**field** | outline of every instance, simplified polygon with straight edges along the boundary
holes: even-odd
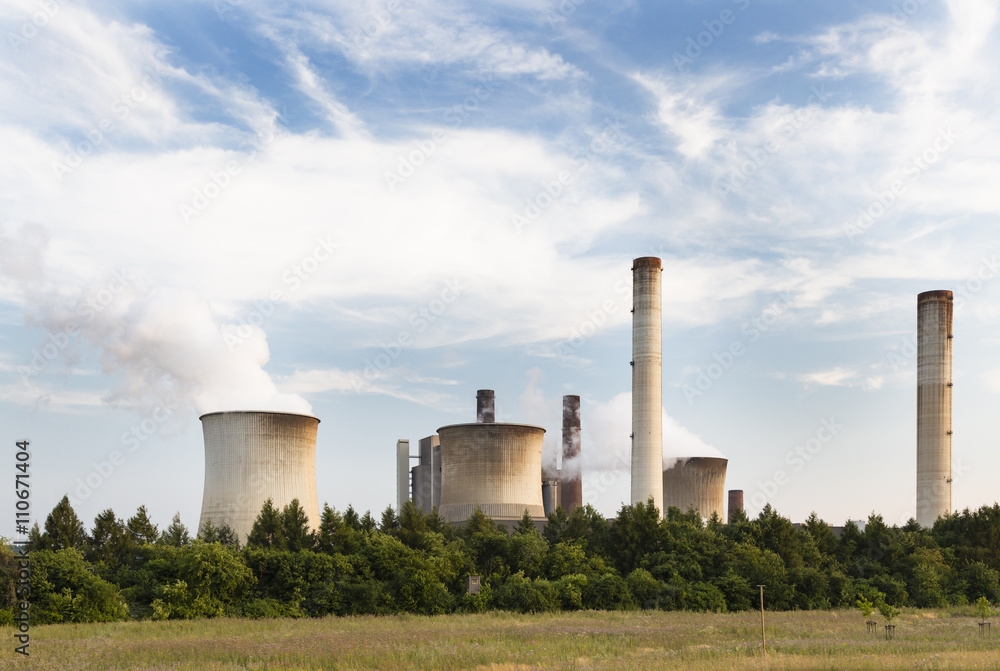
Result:
[[[66,670],[129,669],[156,670],[377,669],[382,671],[410,669],[475,669],[485,671],[518,671],[530,669],[915,669],[1000,669],[1000,625],[994,627],[994,635],[982,638],[970,608],[936,611],[905,611],[896,621],[896,639],[887,642],[879,622],[879,637],[866,634],[863,618],[855,611],[766,613],[767,657],[761,657],[759,613],[715,614],[672,612],[585,612],[539,615],[492,614],[425,617],[411,616],[330,618],[315,620],[216,620],[39,626],[31,629],[31,659],[14,654],[12,638],[5,635],[7,649],[0,656],[0,669]]]

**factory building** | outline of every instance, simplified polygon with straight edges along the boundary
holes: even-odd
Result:
[[[708,520],[715,512],[721,520],[725,521],[725,482],[728,460],[724,458],[708,457],[694,457],[678,460],[673,467],[662,472],[662,492],[664,509],[674,506],[684,512],[692,508],[698,511],[703,518]]]
[[[297,498],[308,517],[311,529],[318,529],[320,518],[316,488],[315,457],[319,419],[306,415],[279,412],[227,411],[201,415],[205,449],[205,482],[199,529],[209,520],[215,526],[228,525],[235,533],[241,544],[245,543],[255,520],[266,500],[270,499],[279,510]]]
[[[662,427],[662,324],[661,259],[654,257],[636,258],[633,263],[633,345],[632,368],[632,438],[631,461],[631,504],[644,503],[651,497],[662,515],[664,511],[662,474],[663,460]]]
[[[439,436],[434,435],[420,439],[418,446],[418,465],[412,469],[411,474],[412,499],[416,508],[427,514],[440,505],[441,479],[440,447]]]
[[[441,473],[440,514],[449,522],[465,522],[476,508],[497,521],[519,520],[526,510],[533,518],[545,517],[542,490],[542,447],[545,430],[538,426],[494,422],[493,392],[482,389],[477,395],[477,419],[483,419],[477,423],[450,425],[439,428]]]
[[[952,513],[952,345],[953,293],[945,289],[920,293],[917,298],[917,451],[916,518],[922,527],[932,527],[937,517]]]

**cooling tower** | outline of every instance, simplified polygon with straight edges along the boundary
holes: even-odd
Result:
[[[312,416],[277,412],[234,411],[209,413],[200,417],[203,427],[205,450],[205,482],[199,529],[209,520],[215,526],[228,525],[236,534],[241,544],[245,544],[254,522],[266,500],[270,498],[279,510],[297,498],[309,519],[311,528],[318,529],[320,519],[316,489],[315,454],[319,420]]]
[[[724,458],[706,457],[695,457],[676,461],[675,466],[662,472],[662,485],[664,510],[672,505],[685,513],[690,507],[698,510],[701,516],[707,520],[713,513],[717,513],[720,520],[724,520],[725,490],[725,479],[728,460]]]
[[[526,509],[532,517],[543,517],[541,466],[544,429],[536,426],[506,423],[476,423],[445,426],[439,429],[442,478],[440,514],[449,522],[465,522],[477,507],[494,520],[519,520]]]
[[[397,513],[401,511],[404,503],[410,499],[410,478],[409,455],[409,440],[401,439],[397,441]]]
[[[560,471],[559,504],[568,515],[575,507],[582,506],[581,463],[580,465],[581,438],[580,397],[575,395],[564,395],[563,399],[562,414],[563,419],[562,428],[562,467]]]
[[[664,511],[662,491],[662,335],[661,260],[654,257],[636,258],[633,263],[633,350],[631,486],[631,504],[644,503],[651,497],[663,516]]]
[[[560,504],[560,481],[556,480],[542,480],[542,489],[543,511],[546,517],[551,513],[555,511]]]
[[[952,340],[953,292],[945,290],[922,292],[917,296],[917,455],[916,518],[922,527],[931,527],[937,518],[952,511],[951,487],[952,405]]]
[[[743,490],[729,490],[728,497],[728,514],[726,520],[728,521],[732,520],[735,513],[744,511],[744,494]]]

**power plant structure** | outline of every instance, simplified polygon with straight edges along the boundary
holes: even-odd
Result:
[[[411,483],[412,499],[416,508],[427,515],[440,505],[441,481],[440,447],[439,436],[433,435],[419,440],[418,445],[418,465],[411,470]]]
[[[937,517],[952,513],[952,350],[953,292],[945,289],[918,293],[917,302],[917,451],[916,518],[921,527],[932,527]]]
[[[692,508],[698,511],[702,518],[709,519],[713,513],[717,514],[720,520],[725,520],[725,483],[728,460],[724,458],[712,457],[692,457],[678,460],[672,468],[663,471],[661,484],[664,509],[674,506],[684,512]]]
[[[320,519],[316,487],[315,461],[317,433],[320,420],[312,416],[292,413],[252,411],[212,412],[201,416],[205,449],[205,478],[199,530],[208,522],[217,527],[228,524],[241,544],[245,544],[257,516],[268,498],[279,511],[297,498],[306,514],[311,528],[318,530]]]
[[[560,480],[542,480],[542,489],[543,511],[546,517],[557,509],[560,505]]]
[[[563,395],[562,400],[562,465],[559,475],[559,504],[567,514],[571,513],[575,508],[582,505],[582,471],[580,459],[581,453],[581,432],[580,397],[576,395]]]
[[[735,513],[745,511],[744,506],[744,494],[743,490],[729,490],[728,495],[728,508],[726,521],[729,521],[733,519]]]
[[[494,419],[493,393],[484,394],[482,389],[477,396],[477,418],[483,418],[481,422],[443,426],[436,431],[440,439],[441,487],[439,512],[447,522],[465,522],[477,508],[496,521],[519,521],[526,510],[532,518],[545,517],[542,492],[542,453],[544,429],[538,426],[488,421]]]
[[[661,259],[654,257],[642,257],[633,260],[633,336],[632,383],[631,504],[645,503],[651,496],[662,517],[664,512],[663,499],[662,382],[662,322]]]
[[[411,487],[409,462],[410,458],[409,451],[409,439],[399,439],[397,443],[397,512],[401,511],[404,503],[410,499],[410,487]]]

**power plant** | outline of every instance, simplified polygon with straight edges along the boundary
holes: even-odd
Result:
[[[318,529],[320,518],[316,488],[315,457],[319,419],[306,415],[279,412],[227,411],[201,415],[205,449],[205,482],[199,529],[209,520],[216,527],[227,525],[233,530],[241,544],[245,543],[255,520],[266,500],[270,499],[279,511],[296,498],[308,516],[311,529]]]
[[[725,483],[728,460],[724,458],[708,457],[694,457],[677,460],[672,468],[662,471],[662,488],[664,509],[674,506],[684,512],[690,509],[697,510],[703,519],[709,519],[713,513],[718,515],[720,520],[725,520]]]
[[[540,521],[560,506],[567,514],[582,505],[582,433],[579,395],[562,396],[561,469],[542,470],[544,427],[496,421],[494,390],[482,389],[476,393],[476,423],[444,425],[433,434],[419,440],[417,454],[411,454],[408,438],[396,441],[396,510],[410,500],[425,514],[437,510],[448,523],[462,523],[477,509],[498,522],[516,522],[526,513]],[[199,528],[209,521],[215,526],[228,525],[244,543],[264,502],[269,498],[279,510],[297,498],[315,530],[319,524],[315,463],[319,418],[295,413],[252,411],[230,411],[202,414],[205,450],[205,485]],[[703,518],[730,518],[744,510],[743,489],[726,491],[727,458],[689,457],[677,460],[671,468],[663,469],[662,400],[662,317],[661,260],[653,256],[633,259],[631,491],[631,505],[644,504],[651,499],[663,516],[667,508],[696,509]],[[952,345],[953,293],[945,289],[920,293],[917,302],[917,522],[928,528],[940,516],[952,512]]]
[[[661,260],[655,257],[642,257],[634,260],[632,268],[633,276],[633,345],[632,368],[632,438],[631,461],[631,504],[645,503],[650,497],[662,515],[664,510],[662,479],[663,455],[662,432],[662,321]]]
[[[952,513],[952,344],[953,292],[945,290],[921,292],[917,298],[917,452],[916,519],[922,527],[932,527],[937,517]]]
[[[542,453],[544,428],[530,425],[484,421],[495,417],[492,392],[485,396],[481,390],[478,396],[477,417],[485,420],[477,423],[449,425],[439,428],[441,471],[440,513],[447,522],[464,522],[477,508],[495,521],[519,521],[526,510],[533,518],[544,518],[542,490]]]

